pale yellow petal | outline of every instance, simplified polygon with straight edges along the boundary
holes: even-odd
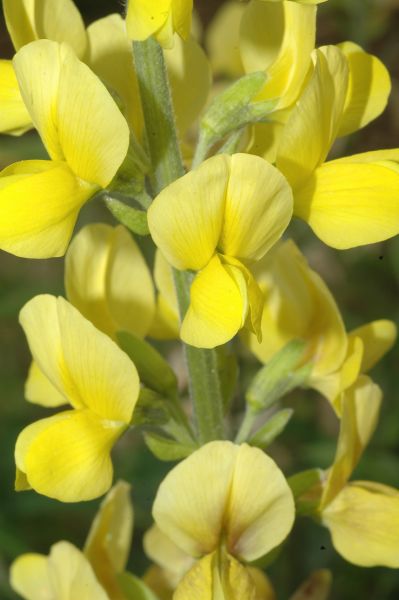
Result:
[[[371,491],[355,483],[346,486],[323,512],[322,516],[323,522],[330,530],[334,547],[347,561],[363,567],[382,566],[399,569],[399,493],[394,489],[390,495]]]
[[[165,535],[157,525],[153,525],[145,534],[143,540],[143,544],[145,552],[148,558],[168,573],[168,578],[171,583],[175,587],[188,570],[193,566],[194,562],[193,558],[184,552],[173,542]]]
[[[315,46],[316,9],[312,6],[301,6],[294,2],[281,2],[277,3],[265,2],[250,2],[245,12],[242,21],[240,40],[241,55],[246,72],[265,70],[267,74],[268,79],[258,98],[263,99],[279,98],[277,108],[282,109],[292,104],[298,97],[306,75],[311,65],[311,53]]]
[[[47,557],[43,555],[34,553],[20,555],[12,564],[10,570],[10,584],[13,589],[26,600],[52,600],[52,594],[50,581],[49,577]]]
[[[68,399],[56,388],[40,369],[34,361],[31,364],[25,386],[25,397],[27,401],[47,407],[56,407],[64,405],[68,403]]]
[[[292,526],[295,512],[292,495],[282,474],[274,462],[259,450],[245,445],[237,446],[229,442],[211,442],[194,453],[171,471],[160,486],[153,508],[155,521],[162,531],[187,554],[196,557],[212,552],[224,540],[229,553],[247,560],[258,558],[280,543],[287,535]],[[249,495],[249,489],[254,491]]]
[[[87,63],[100,79],[110,88],[116,92],[122,105],[124,114],[137,137],[141,136],[143,128],[143,118],[139,93],[138,83],[134,67],[131,43],[127,35],[125,22],[119,14],[112,14],[97,20],[90,24],[87,30],[89,41],[89,50]]]
[[[323,510],[343,488],[357,464],[375,429],[377,423],[382,397],[382,393],[379,387],[366,376],[362,375],[353,386],[346,391],[342,399],[342,413],[340,425],[340,432],[333,466],[330,468],[321,503],[321,510]]]
[[[245,9],[245,4],[236,2],[235,0],[229,0],[221,5],[206,31],[206,45],[212,70],[216,75],[220,74],[229,76],[235,78],[244,74],[239,45],[239,38],[241,18]]]
[[[25,161],[9,166],[0,173],[0,248],[15,255],[30,258],[46,258],[64,255],[68,245],[80,210],[83,204],[95,194],[98,188],[77,178],[65,163],[52,161]]]
[[[208,264],[195,278],[190,289],[190,306],[183,320],[180,335],[182,340],[186,343],[197,347],[210,348],[223,344],[230,340],[245,323],[248,307],[247,302],[235,280],[221,262],[219,257],[215,255]]]
[[[89,563],[81,551],[68,542],[59,542],[52,546],[48,561],[48,565],[49,575],[51,582],[53,594],[52,598],[56,598],[62,600],[76,599],[83,600],[109,600],[109,597],[98,582],[92,569]]]
[[[386,68],[378,58],[363,51],[361,47],[351,42],[345,42],[338,46],[348,59],[349,72],[348,89],[338,135],[347,135],[363,127],[380,115],[385,109],[391,89],[391,83],[389,74]]]
[[[16,449],[16,460],[20,470],[24,472],[31,487],[39,493],[64,502],[74,502],[93,499],[105,493],[111,487],[113,472],[110,452],[115,442],[126,427],[117,423],[103,421],[89,411],[69,411],[37,422],[24,429],[18,437]]]
[[[246,154],[236,154],[231,157],[231,170],[227,189],[223,223],[219,246],[223,253],[240,259],[259,260],[281,236],[288,225],[292,215],[292,192],[286,180],[276,168],[260,158]]]
[[[163,26],[168,18],[171,8],[172,0],[159,0],[155,3],[151,0],[129,0],[128,3],[126,19],[127,33],[132,40],[139,41],[143,41],[153,34]]]
[[[12,62],[8,60],[0,60],[0,133],[4,133],[12,135],[20,135],[33,127],[31,118],[22,99]]]
[[[118,481],[103,500],[92,524],[85,544],[84,553],[91,565],[99,581],[111,598],[116,600],[122,597],[116,578],[117,574],[122,573],[126,566],[130,550],[133,531],[133,508],[130,495],[131,486],[123,481]]]
[[[37,39],[34,23],[35,19],[34,15],[35,5],[35,0],[3,0],[2,5],[7,28],[13,43],[15,49],[18,50],[23,46]]]
[[[172,49],[166,50],[164,54],[170,82],[178,132],[180,136],[184,135],[190,126],[196,121],[205,105],[211,87],[211,74],[210,65],[206,56],[200,45],[190,36],[186,41],[177,38]]]
[[[327,46],[317,50],[314,54],[315,66],[314,71],[309,81],[288,120],[281,138],[277,158],[277,166],[287,178],[295,191],[305,183],[315,169],[325,160],[337,133],[341,118],[346,94],[348,75],[348,68],[346,59],[340,50],[334,46]]]
[[[277,546],[286,538],[294,523],[295,511],[292,494],[283,474],[272,459],[258,449],[242,444],[237,453],[231,481],[228,502],[225,508],[225,520],[226,544],[230,553],[242,560],[250,562],[267,553]]]
[[[187,39],[190,33],[191,29],[192,18],[193,4],[193,0],[172,0],[172,10],[173,28],[183,39]]]
[[[361,367],[361,372],[366,372],[372,368],[391,348],[395,342],[397,335],[397,329],[394,322],[387,320],[377,320],[351,331],[349,335],[350,338],[354,336],[362,338],[364,349]]]
[[[213,575],[215,555],[213,554],[208,554],[208,555],[196,562],[180,583],[177,588],[173,596],[173,600],[224,600],[224,599],[214,594],[213,583]]]
[[[39,38],[52,40],[60,43],[65,42],[71,47],[79,58],[83,58],[87,49],[87,36],[85,26],[82,17],[73,0],[41,0],[34,0],[35,10],[35,26],[37,37]]]
[[[125,353],[107,336],[98,330],[70,304],[62,298],[44,295],[37,296],[26,304],[20,314],[20,321],[27,336],[31,351],[41,370],[62,393],[67,396],[72,405],[77,408],[88,407],[98,416],[111,421],[119,421],[129,425],[139,390],[139,382],[136,368]]]
[[[148,221],[151,234],[156,244],[170,264],[179,269],[189,269],[198,270],[206,266],[214,253],[220,237],[224,215],[224,208],[231,161],[230,157],[223,155],[218,155],[207,160],[199,167],[179,179],[167,187],[155,198],[148,211]]]
[[[20,50],[14,58],[14,66],[24,100],[32,119],[42,138],[51,157],[65,160],[76,175],[80,178],[103,187],[108,185],[118,170],[126,155],[129,144],[129,127],[107,89],[88,67],[78,59],[69,46],[45,40],[41,40]]]
[[[294,213],[308,223],[318,237],[327,244],[337,249],[345,249],[385,240],[399,233],[399,168],[396,163],[384,161],[373,163],[367,162],[363,163],[354,161],[340,159],[328,162],[319,167],[306,184],[295,195]]]
[[[148,335],[157,339],[174,339],[179,337],[179,330],[180,326],[177,301],[176,293],[173,278],[172,268],[159,250],[156,250],[154,265],[154,278],[158,293],[154,318],[149,331]]]

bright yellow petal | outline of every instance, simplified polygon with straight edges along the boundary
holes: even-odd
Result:
[[[190,33],[191,29],[192,16],[193,6],[193,0],[172,0],[172,12],[173,28],[183,39],[187,39]]]
[[[123,107],[123,112],[137,137],[141,137],[143,126],[143,119],[137,79],[132,58],[132,47],[126,31],[126,23],[119,14],[113,14],[97,20],[90,24],[87,30],[89,41],[89,50],[87,64],[106,85],[117,93]]]
[[[227,191],[224,217],[219,247],[225,254],[239,259],[258,260],[268,251],[281,236],[288,225],[292,215],[292,192],[285,179],[278,170],[261,158],[245,154],[236,154],[231,157],[231,169]]]
[[[47,407],[56,407],[64,405],[68,403],[68,399],[56,388],[40,369],[37,364],[33,361],[30,367],[28,377],[25,384],[25,397],[27,401]]]
[[[241,55],[246,72],[265,70],[268,76],[268,80],[259,96],[262,100],[274,98],[280,98],[276,109],[282,109],[292,104],[298,98],[303,82],[311,64],[311,56],[315,43],[316,13],[315,7],[309,6],[301,6],[294,2],[251,2],[247,7],[243,17],[241,29],[240,44]],[[264,35],[267,29],[268,35]]]
[[[326,46],[314,52],[315,66],[314,71],[309,81],[288,120],[281,138],[277,158],[277,166],[285,175],[295,191],[303,185],[317,167],[323,163],[337,134],[342,114],[346,94],[348,75],[348,68],[346,59],[340,50],[334,46]]]
[[[223,344],[230,340],[244,324],[247,314],[247,302],[235,280],[221,262],[219,257],[215,255],[204,269],[195,277],[190,290],[190,305],[183,321],[180,333],[181,339],[186,343],[197,347],[210,348]]]
[[[51,585],[49,577],[47,557],[43,555],[34,553],[20,555],[12,564],[10,570],[10,584],[14,591],[27,600],[51,600]]]
[[[114,338],[117,331],[123,330],[130,331],[141,338],[147,334],[154,316],[155,306],[154,291],[151,275],[139,248],[128,231],[122,225],[115,228],[104,224],[93,224],[85,227],[75,236],[67,252],[65,266],[65,286],[69,300],[88,319],[98,328]],[[140,286],[136,285],[139,280]]]
[[[221,597],[214,594],[213,575],[215,555],[213,554],[209,554],[197,562],[196,563],[179,584],[173,596],[174,600],[223,600]]]
[[[210,65],[204,51],[194,38],[190,37],[185,41],[177,37],[173,49],[166,50],[164,54],[169,76],[176,119],[177,128],[181,138],[188,129],[197,119],[205,105],[210,90],[211,80]]]
[[[4,133],[12,135],[20,135],[33,127],[32,122],[29,114],[22,99],[12,62],[8,60],[0,60],[0,133]]]
[[[179,179],[167,187],[155,198],[148,211],[148,224],[154,241],[170,264],[179,269],[189,269],[198,270],[205,267],[215,252],[220,236],[224,215],[224,209],[231,159],[224,155],[218,155],[207,160],[199,167]]]
[[[349,73],[348,89],[343,113],[338,135],[347,135],[363,127],[380,115],[385,109],[391,89],[391,83],[389,74],[386,68],[378,58],[363,51],[361,47],[351,42],[345,42],[338,46],[348,59]]]
[[[33,357],[42,371],[50,380],[69,400],[75,408],[88,408],[103,419],[129,424],[139,392],[139,382],[136,368],[124,352],[107,336],[98,330],[64,299],[46,295],[41,295],[34,298],[25,305],[20,314],[20,321],[27,336]]]
[[[323,512],[322,516],[323,522],[330,530],[335,549],[348,561],[362,567],[381,566],[399,569],[399,491],[393,490],[389,495],[371,491],[355,483],[346,486]]]
[[[160,486],[153,508],[153,515],[157,524],[163,532],[187,554],[196,557],[213,552],[224,539],[228,552],[249,561],[258,558],[280,543],[286,536],[291,528],[294,517],[294,506],[292,495],[282,474],[273,461],[259,450],[245,445],[237,446],[229,442],[211,442],[194,453],[171,471]],[[254,490],[249,496],[248,489]]]
[[[394,322],[387,320],[377,320],[351,331],[349,335],[351,339],[353,336],[362,338],[364,349],[361,367],[361,372],[367,372],[391,349],[396,340],[397,334],[397,329]]]
[[[329,471],[321,503],[322,511],[344,487],[357,464],[376,427],[382,398],[382,393],[379,387],[375,384],[365,375],[359,377],[355,385],[345,392],[342,401],[342,413],[340,425],[340,431],[334,463]]]
[[[7,28],[14,46],[17,51],[23,46],[37,39],[37,36],[34,25],[34,20],[35,0],[3,0],[2,4]]]
[[[71,544],[67,542],[59,542],[52,546],[48,561],[49,574],[52,586],[53,598],[69,600],[69,599],[90,600],[109,600],[109,596],[105,592],[98,582],[89,563],[83,554]]]
[[[123,572],[126,566],[131,545],[133,529],[133,508],[130,495],[131,486],[123,481],[119,481],[113,487],[102,502],[99,510],[92,524],[85,544],[84,553],[88,559],[99,581],[112,599],[123,598],[116,580],[116,575]]]
[[[0,248],[18,256],[30,258],[46,258],[64,255],[72,234],[80,208],[88,200],[95,194],[98,188],[77,178],[65,163],[52,161],[24,161],[5,168],[0,175]]]
[[[244,3],[238,3],[234,0],[224,2],[217,12],[206,31],[206,45],[213,73],[217,74],[227,75],[234,78],[239,77],[244,74],[244,70],[240,54],[239,45],[239,36],[241,19],[245,8]]]
[[[88,67],[79,60],[69,46],[45,40],[41,40],[19,50],[14,59],[14,66],[24,101],[35,125],[39,132],[51,157],[65,160],[76,175],[82,179],[98,185],[104,188],[109,184],[125,158],[129,144],[129,127],[107,89]]]
[[[65,42],[71,47],[79,58],[83,58],[87,49],[87,36],[85,26],[81,14],[72,0],[40,0],[35,0],[35,27],[38,38],[53,40],[60,43]]]
[[[19,469],[25,473],[30,486],[39,493],[64,502],[74,502],[93,499],[105,493],[111,487],[113,471],[110,453],[112,447],[125,428],[123,425],[102,420],[89,411],[69,411],[61,413],[55,417],[44,419],[25,428],[18,437],[16,448],[16,461]]]
[[[327,244],[337,249],[345,249],[385,240],[399,233],[399,168],[395,162],[383,161],[374,163],[366,162],[362,165],[355,156],[352,164],[349,159],[329,161],[318,168],[308,182],[295,195],[294,213],[308,223],[318,237]]]
[[[128,3],[126,19],[127,33],[132,40],[139,41],[143,41],[152,35],[164,25],[170,13],[172,0],[159,0],[155,3],[151,0],[129,0]]]
[[[162,570],[168,573],[168,579],[174,588],[182,578],[194,564],[193,558],[184,552],[163,533],[157,525],[153,525],[145,534],[143,540],[143,544],[146,555],[156,564],[160,566]]]

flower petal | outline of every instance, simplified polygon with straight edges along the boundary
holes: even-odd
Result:
[[[225,343],[231,339],[245,323],[248,307],[246,297],[243,298],[240,288],[235,279],[223,265],[219,257],[215,255],[204,269],[195,277],[190,290],[190,306],[183,320],[180,333],[181,339],[186,343],[196,347],[211,348]]]
[[[199,167],[185,175],[167,187],[155,198],[148,211],[148,224],[154,241],[170,264],[179,269],[189,269],[198,270],[206,266],[213,255],[218,244],[223,222],[225,201],[231,161],[230,157],[223,155],[218,155],[207,160]]]
[[[330,530],[334,546],[339,553],[349,562],[363,567],[380,566],[399,568],[399,491],[393,490],[389,495],[373,491],[355,483],[346,486],[323,512],[323,522]]]
[[[172,0],[172,10],[173,28],[183,39],[187,39],[190,33],[191,27],[191,22],[193,7],[193,0]]]
[[[193,558],[184,552],[165,535],[158,526],[154,524],[144,535],[143,544],[146,555],[156,564],[160,566],[163,571],[167,572],[168,578],[175,588],[178,583],[192,566],[194,562]]]
[[[91,565],[99,581],[111,598],[117,598],[120,591],[116,578],[117,574],[122,573],[126,566],[131,544],[133,529],[133,508],[130,496],[131,486],[123,481],[118,481],[103,500],[92,524],[85,544],[84,553]]]
[[[83,204],[95,194],[98,188],[77,178],[65,163],[52,161],[34,161],[18,162],[3,170],[0,175],[0,248],[15,255],[30,258],[46,258],[64,255],[75,225],[79,211]]]
[[[154,278],[158,293],[155,316],[150,328],[148,335],[157,339],[175,339],[179,337],[179,330],[180,326],[176,293],[173,278],[172,268],[159,250],[156,249],[154,265]]]
[[[172,0],[157,0],[156,4],[151,0],[129,0],[128,3],[126,19],[127,33],[132,40],[138,41],[142,41],[146,39],[162,28],[168,18],[171,8]]]
[[[21,95],[12,62],[8,60],[0,60],[0,132],[12,135],[20,135],[33,127],[32,121],[23,101]]]
[[[391,89],[391,83],[389,74],[386,68],[378,58],[363,51],[361,47],[351,42],[344,42],[338,46],[345,55],[348,61],[349,73],[348,89],[338,135],[342,136],[347,135],[363,127],[380,115],[385,109]]]
[[[29,371],[28,377],[25,384],[25,397],[27,401],[47,407],[57,407],[62,406],[68,403],[68,399],[57,389],[40,369],[36,362],[32,361]]]
[[[243,154],[236,154],[231,157],[231,171],[228,184],[224,216],[219,246],[224,254],[240,259],[259,260],[273,245],[281,236],[288,225],[292,215],[292,192],[286,180],[277,169],[259,157]]]
[[[385,240],[399,233],[399,167],[396,163],[388,161],[370,162],[360,163],[361,154],[358,160],[355,156],[353,162],[348,159],[327,162],[317,169],[307,183],[295,195],[294,213],[308,223],[318,237],[327,244],[337,249],[345,249]]]
[[[280,471],[272,460],[257,449],[220,441],[207,444],[187,458],[169,473],[159,488],[153,508],[153,516],[160,529],[189,556],[197,557],[215,551],[225,538],[228,551],[246,560],[258,558],[280,543],[286,536],[291,528],[294,517],[294,505],[292,495]]]
[[[367,372],[391,349],[396,340],[397,334],[397,329],[394,322],[387,320],[377,320],[349,332],[349,338],[356,337],[360,337],[363,342],[364,349],[361,367],[361,372]]]
[[[35,27],[38,38],[52,40],[60,43],[65,42],[72,48],[77,56],[82,59],[86,53],[88,40],[84,23],[81,14],[72,0],[58,0],[55,4],[53,0],[35,0]]]
[[[117,345],[82,316],[73,306],[63,299],[47,295],[41,295],[34,298],[25,305],[20,314],[20,320],[28,339],[32,354],[41,370],[60,391],[67,396],[72,405],[76,408],[88,407],[97,415],[107,420],[118,421],[129,424],[139,391],[139,382],[136,368],[125,353],[121,351]]]
[[[241,19],[246,6],[241,3],[237,3],[232,0],[223,3],[216,13],[207,29],[205,39],[212,71],[216,75],[224,75],[234,78],[238,78],[244,74],[244,69],[242,63],[239,46],[239,39]]]
[[[34,553],[20,555],[12,564],[10,570],[10,584],[13,589],[26,600],[51,600],[52,594],[50,579],[48,569],[48,564],[47,557],[43,555]]]
[[[60,45],[48,40],[40,40],[21,49],[14,58],[14,66],[25,104],[52,159],[64,159],[76,175],[82,179],[96,184],[104,188],[109,184],[126,156],[129,144],[129,127],[107,89],[88,67],[79,60],[67,44]]]
[[[15,49],[18,50],[23,46],[37,39],[37,36],[34,25],[34,13],[35,5],[34,0],[21,0],[16,2],[15,0],[3,0],[2,5],[7,28],[13,43]]]
[[[277,159],[277,166],[287,178],[295,191],[303,185],[317,167],[323,163],[337,134],[343,110],[347,87],[348,73],[347,61],[342,52],[336,46],[327,46],[314,51],[315,62],[314,72],[300,97],[287,122],[280,141]],[[306,139],[307,143],[302,142]]]
[[[126,426],[101,420],[90,411],[68,411],[37,422],[24,429],[18,437],[16,448],[16,461],[19,469],[25,473],[30,486],[39,493],[64,502],[73,502],[93,499],[105,493],[111,487],[113,472],[110,451],[115,442],[123,432]]]

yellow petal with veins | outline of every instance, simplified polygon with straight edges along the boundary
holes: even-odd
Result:
[[[64,405],[68,403],[68,399],[55,387],[39,368],[36,362],[32,361],[25,385],[25,397],[27,401],[47,407],[56,407]]]
[[[65,42],[73,49],[78,58],[83,59],[87,50],[88,41],[85,26],[81,15],[75,4],[72,0],[39,0],[34,0],[35,10],[34,15],[35,21],[34,21],[37,39],[49,39],[60,43]]]
[[[13,0],[3,0],[2,4],[7,28],[13,43],[15,50],[19,50],[23,46],[37,39],[34,23],[35,23],[34,13],[35,9],[35,0],[21,0],[17,1]]]
[[[362,363],[360,369],[362,373],[369,371],[391,348],[396,341],[397,333],[397,329],[394,322],[387,320],[377,320],[351,331],[349,335],[350,340],[353,336],[362,338],[364,349]]]
[[[8,60],[0,60],[0,133],[19,136],[33,127],[31,118],[22,99],[12,62]]]

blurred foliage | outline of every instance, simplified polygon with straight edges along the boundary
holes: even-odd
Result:
[[[1,253],[0,258],[0,422],[2,426],[0,440],[0,599],[15,598],[7,583],[7,567],[14,556],[29,550],[46,553],[52,543],[65,538],[81,547],[99,501],[82,504],[61,504],[29,491],[20,495],[13,492],[14,465],[13,452],[16,437],[23,427],[49,412],[24,402],[23,385],[30,359],[23,334],[17,323],[19,310],[28,299],[39,293],[63,294],[62,260],[28,261]],[[302,223],[292,223],[291,233],[306,253],[311,263],[324,277],[337,299],[349,329],[382,316],[399,322],[399,237],[385,243],[343,252],[334,251],[317,240]],[[398,146],[399,132],[399,0],[330,0],[319,7],[319,44],[339,42],[350,38],[378,55],[389,68],[393,81],[393,90],[387,111],[374,123],[348,140],[342,140],[333,152],[337,154]],[[399,597],[399,573],[388,569],[361,569],[348,564],[335,553],[327,531],[306,520],[298,520],[293,533],[270,572],[280,599],[286,598],[312,569],[331,568],[334,578],[332,599],[351,600],[358,597],[370,600],[394,600]],[[313,392],[299,392],[292,395],[281,404],[294,408],[295,413],[284,434],[269,450],[288,475],[313,466],[325,467],[330,464],[335,451],[337,424],[330,407]],[[398,384],[399,345],[397,344],[372,375],[383,388],[385,396],[380,424],[371,444],[355,474],[355,478],[375,480],[398,487],[399,419]],[[115,451],[116,475],[132,482],[136,516],[135,538],[130,567],[141,574],[148,563],[141,550],[141,536],[151,521],[150,509],[157,485],[169,467],[155,460],[148,452],[139,436],[134,432],[125,436]],[[44,151],[36,135],[31,133],[19,139],[0,137],[0,167],[21,159],[44,157]],[[82,0],[76,2],[87,22],[121,8],[120,0]],[[111,220],[102,206],[89,205],[82,211],[79,227],[86,222]],[[244,355],[241,348],[241,373],[239,386],[242,392],[258,366],[253,359]],[[204,23],[208,22],[222,1],[217,0],[197,0],[196,5]],[[1,23],[0,48],[2,57],[11,56],[12,50],[3,23]]]

